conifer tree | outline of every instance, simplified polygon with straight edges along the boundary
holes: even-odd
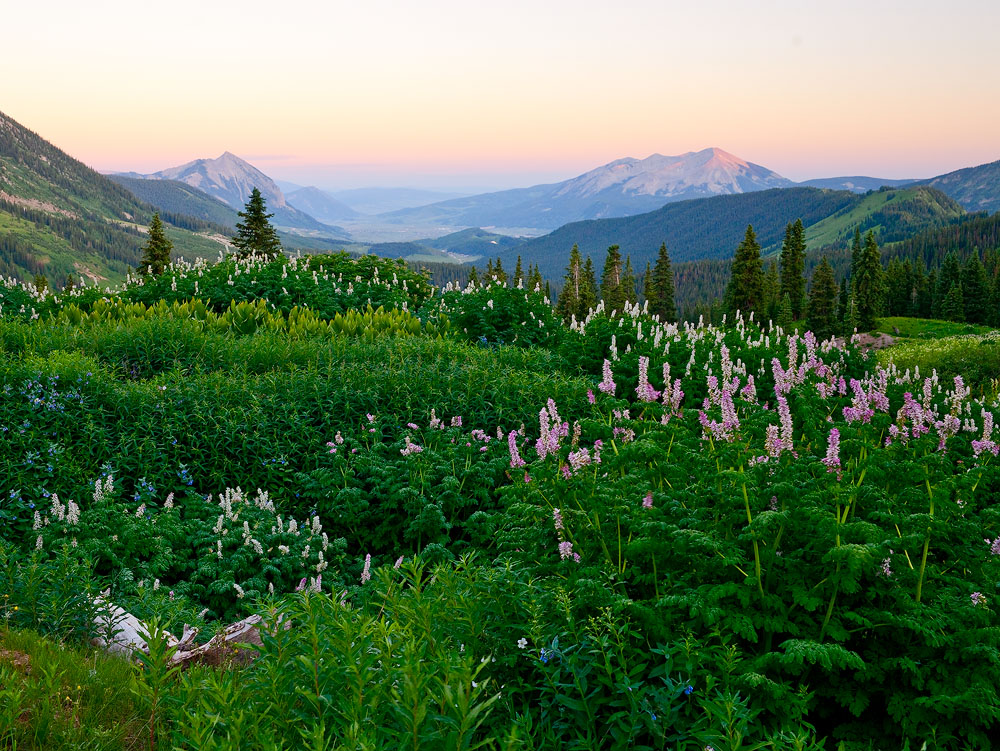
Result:
[[[926,318],[930,317],[931,295],[929,280],[922,263],[915,264],[913,294],[910,314],[916,317],[922,317]]]
[[[791,300],[786,292],[782,297],[780,302],[777,306],[774,318],[776,324],[786,332],[790,332],[794,321]]]
[[[733,314],[741,310],[746,317],[752,312],[763,313],[764,298],[764,274],[759,246],[752,225],[748,225],[744,239],[735,252],[732,264],[730,281],[726,293],[725,307],[728,313]]]
[[[625,266],[623,271],[621,284],[625,300],[628,304],[634,305],[637,301],[636,281],[630,258],[630,256],[626,256]]]
[[[928,273],[927,280],[927,293],[925,299],[921,301],[920,316],[924,318],[935,318],[940,317],[940,301],[937,296],[937,288],[939,275],[937,269],[933,269]]]
[[[469,283],[478,287],[480,283],[479,276],[477,270],[474,265],[471,269],[469,276]]]
[[[506,287],[508,279],[507,274],[503,268],[501,258],[498,256],[495,264],[493,268],[493,280]]]
[[[579,319],[581,315],[581,297],[583,282],[583,267],[578,245],[574,244],[571,251],[563,286],[556,305],[556,313],[568,323],[574,315]]]
[[[935,306],[934,315],[946,318],[944,314],[944,302],[953,287],[962,285],[962,277],[961,264],[956,253],[952,251],[947,254],[943,261],[938,275],[935,293]]]
[[[41,273],[37,273],[34,278],[34,285],[37,291],[41,293],[48,289],[49,285],[47,277]]]
[[[821,339],[826,339],[837,333],[841,326],[837,316],[838,299],[839,289],[834,277],[833,269],[825,255],[813,274],[807,309],[806,321],[808,329]]]
[[[521,285],[524,280],[524,276],[522,268],[522,263],[521,256],[518,254],[515,269],[513,283],[515,287],[521,286]]]
[[[780,294],[789,296],[794,319],[798,320],[803,316],[805,303],[805,264],[806,248],[804,228],[800,218],[795,223],[787,225],[785,236],[780,257]]]
[[[622,261],[618,245],[612,245],[608,249],[601,280],[601,296],[605,304],[606,311],[609,315],[614,311],[623,312],[626,299],[622,283]]]
[[[987,278],[985,269],[979,258],[978,252],[974,252],[964,266],[961,286],[964,305],[964,320],[969,323],[978,324],[985,324],[989,317],[989,282]]]
[[[886,294],[885,309],[888,316],[904,316],[908,314],[908,310],[910,298],[910,276],[905,266],[898,259],[893,258],[889,263],[886,269],[885,278]]]
[[[763,302],[758,314],[758,318],[774,321],[776,319],[781,299],[779,274],[776,263],[773,261],[767,265],[764,275],[763,296]]]
[[[850,300],[850,296],[849,281],[847,275],[840,282],[839,297],[837,311],[837,315],[843,331],[847,331],[847,316]]]
[[[544,281],[537,263],[529,272],[527,283],[528,289],[533,292],[537,290],[537,291],[541,292],[544,286]]]
[[[642,278],[642,287],[643,289],[642,296],[643,301],[647,306],[651,312],[655,298],[655,286],[653,280],[651,263],[647,260],[646,268]]]
[[[230,241],[236,250],[237,257],[245,258],[253,254],[267,258],[273,258],[281,252],[281,245],[275,229],[269,220],[274,214],[267,214],[265,201],[258,188],[254,187],[244,210],[237,213],[241,220],[236,226],[236,234]]]
[[[592,258],[588,256],[584,265],[580,303],[581,317],[585,317],[589,313],[591,309],[596,308],[599,298],[595,271]]]
[[[1000,326],[1000,275],[995,275],[990,285],[989,306],[987,317],[987,324],[994,327]]]
[[[884,275],[881,263],[879,249],[875,241],[873,233],[869,231],[866,236],[854,283],[854,296],[859,330],[870,331],[875,328],[877,317],[881,314],[884,300]]]
[[[137,269],[141,274],[150,274],[154,276],[160,275],[171,262],[172,243],[166,236],[164,228],[158,212],[153,215],[148,231],[147,241],[144,247],[140,263]]]
[[[860,228],[856,227],[851,250],[851,271],[850,275],[852,280],[856,279],[858,268],[860,264],[863,250]]]
[[[654,315],[658,316],[661,322],[668,323],[676,322],[678,316],[675,300],[674,278],[669,255],[665,243],[661,243],[653,274],[654,279],[653,286],[655,295],[650,304],[650,312]]]
[[[965,319],[965,308],[962,289],[960,284],[954,284],[949,289],[941,305],[941,315],[943,319],[956,322],[963,322]]]

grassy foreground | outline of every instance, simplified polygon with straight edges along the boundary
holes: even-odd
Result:
[[[0,744],[21,748],[322,749],[839,749],[988,748],[1000,725],[1000,517],[994,401],[980,389],[988,367],[946,375],[944,357],[903,366],[903,347],[873,358],[851,347],[738,320],[729,329],[664,324],[634,309],[563,326],[539,293],[501,286],[437,291],[392,261],[321,258],[178,268],[110,294],[85,289],[58,299],[19,287],[0,289],[0,593],[4,593]],[[114,602],[174,633],[190,622],[207,638],[221,625],[253,612],[265,617],[264,644],[254,664],[171,672],[161,639],[136,666],[75,649],[94,634],[95,595],[108,586]]]

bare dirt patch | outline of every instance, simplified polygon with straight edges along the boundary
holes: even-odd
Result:
[[[35,199],[30,199],[12,195],[0,190],[0,199],[27,208],[60,215],[73,219],[79,219],[78,215],[70,211],[58,207],[53,204]]]

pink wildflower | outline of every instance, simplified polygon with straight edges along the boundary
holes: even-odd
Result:
[[[604,359],[602,373],[603,377],[601,382],[598,387],[601,392],[611,395],[614,395],[616,389],[616,385],[613,379],[610,362]]]
[[[643,499],[642,506],[647,509],[652,508],[653,504],[653,494],[650,490]]]
[[[826,457],[820,461],[828,467],[827,472],[837,472],[837,478],[841,480],[841,460],[839,455],[840,441],[839,429],[835,428],[831,428],[828,439],[828,445]]]
[[[525,466],[526,462],[521,458],[517,445],[517,431],[511,431],[508,435],[508,445],[510,456],[510,468],[517,468]]]
[[[365,558],[363,569],[360,578],[360,583],[364,584],[371,579],[370,567],[371,563],[371,555],[367,554]]]

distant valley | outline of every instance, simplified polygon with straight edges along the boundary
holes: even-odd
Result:
[[[103,177],[7,117],[0,114],[0,273],[23,277],[41,273],[57,278],[81,273],[95,281],[119,279],[136,261],[152,211],[161,212],[178,255],[214,257],[224,248],[252,187],[260,188],[287,250],[368,252],[432,265],[481,263],[487,257],[539,266],[544,277],[559,280],[572,245],[599,262],[608,245],[619,244],[638,274],[664,242],[677,263],[729,258],[748,224],[753,224],[766,253],[777,250],[786,222],[802,218],[811,250],[843,247],[855,230],[873,230],[883,244],[962,221],[968,212],[1000,211],[1000,161],[959,170],[921,181],[858,176],[821,178],[797,184],[762,166],[715,148],[678,155],[620,159],[561,182],[470,196],[409,188],[367,188],[336,191],[279,182],[231,152],[147,174],[129,173]]]

